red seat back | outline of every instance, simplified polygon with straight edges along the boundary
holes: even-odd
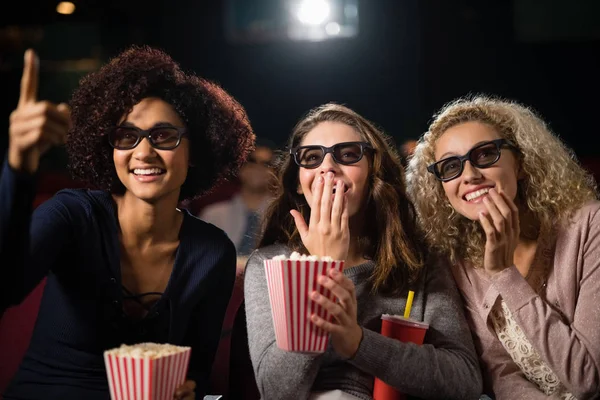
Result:
[[[10,381],[16,372],[27,349],[31,338],[46,280],[45,278],[29,295],[20,305],[9,308],[0,319],[0,394],[4,392]]]
[[[259,400],[260,396],[256,384],[249,353],[244,303],[243,302],[243,275],[246,264],[238,264],[236,279],[232,295],[226,313],[223,325],[221,337],[213,365],[211,377],[211,394],[223,395],[224,399],[239,400]]]

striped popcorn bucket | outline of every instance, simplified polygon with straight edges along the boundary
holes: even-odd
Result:
[[[104,356],[111,398],[113,400],[172,400],[176,389],[185,382],[191,353],[191,349],[187,348],[175,354],[157,357],[137,357],[118,355],[105,352]]]
[[[310,292],[316,291],[333,301],[334,297],[332,293],[317,283],[317,278],[321,275],[326,275],[329,270],[333,268],[339,271],[343,270],[344,261],[321,261],[289,260],[265,260],[265,270],[268,286],[269,297],[277,344],[279,348],[288,351],[311,353],[323,353],[327,347],[329,337],[328,333],[314,325],[310,320],[311,315],[315,314],[327,320],[331,320],[329,313],[322,307],[310,299]]]

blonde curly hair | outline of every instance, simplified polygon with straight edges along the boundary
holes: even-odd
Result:
[[[437,139],[451,127],[468,122],[475,121],[487,124],[496,129],[501,136],[517,146],[520,152],[518,157],[523,177],[518,183],[517,202],[521,214],[528,213],[534,223],[534,232],[528,232],[528,236],[536,237],[550,233],[556,221],[564,220],[585,203],[598,197],[594,178],[580,166],[571,150],[567,148],[561,140],[551,132],[544,121],[529,108],[516,102],[482,95],[457,99],[447,104],[435,115],[428,131],[421,138],[409,163],[407,177],[409,195],[414,203],[426,237],[430,245],[450,258],[451,262],[467,261],[476,266],[482,265],[485,242],[485,235],[478,221],[472,221],[456,212],[447,199],[440,181],[427,171],[427,166],[435,162],[434,152]],[[524,234],[528,227],[521,227]]]

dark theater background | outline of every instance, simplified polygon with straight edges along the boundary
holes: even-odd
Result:
[[[399,142],[417,137],[424,131],[433,112],[446,102],[458,96],[476,92],[491,93],[519,100],[534,107],[581,158],[596,157],[599,151],[592,144],[599,132],[595,120],[600,104],[597,99],[600,79],[600,3],[593,0],[554,1],[530,0],[496,1],[436,0],[393,0],[331,1],[330,17],[341,23],[326,24],[324,38],[307,31],[290,38],[292,21],[286,4],[300,2],[288,0],[145,0],[108,0],[74,1],[75,11],[68,16],[56,12],[58,1],[29,0],[12,3],[13,11],[4,10],[0,16],[0,80],[3,88],[0,109],[2,149],[6,148],[8,117],[17,102],[23,52],[28,46],[38,50],[41,60],[40,98],[66,102],[81,76],[96,68],[127,45],[143,43],[163,47],[187,69],[220,83],[246,107],[257,134],[282,144],[297,119],[311,107],[329,101],[345,103],[374,121]],[[62,168],[63,157],[58,149],[45,160],[47,168]],[[334,13],[336,6],[351,10],[351,17]],[[318,4],[325,1],[309,1],[317,5],[311,17],[319,19]]]
[[[597,119],[600,114],[600,0],[590,0],[203,0],[76,0],[59,6],[59,0],[21,0],[4,3],[0,18],[0,155],[5,156],[8,138],[8,117],[17,104],[24,51],[30,47],[36,49],[40,57],[40,98],[56,102],[67,101],[80,78],[131,44],[147,44],[163,48],[187,69],[220,84],[245,106],[257,135],[282,147],[295,122],[310,108],[329,101],[342,102],[373,121],[400,143],[417,138],[425,131],[433,113],[446,102],[469,93],[489,93],[517,100],[533,107],[575,152],[580,161],[600,178],[599,125]],[[40,173],[39,202],[60,188],[74,183],[67,179],[65,149],[55,148],[44,157]],[[10,335],[20,332],[22,343],[10,344],[15,352],[23,351],[33,321],[17,318],[8,328],[0,323],[0,346],[4,348]],[[0,394],[14,368],[0,356]]]

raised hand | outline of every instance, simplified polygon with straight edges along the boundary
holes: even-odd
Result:
[[[70,116],[70,111],[67,105],[63,103],[56,105],[50,102],[37,100],[39,72],[39,60],[33,50],[27,50],[24,57],[24,67],[21,82],[20,96],[17,108],[10,114],[8,163],[15,170],[33,173],[38,169],[40,157],[52,146],[64,143],[71,123]]]
[[[484,256],[484,268],[488,274],[492,275],[514,265],[514,253],[520,236],[519,212],[517,207],[512,200],[507,197],[504,193],[498,193],[495,189],[491,189],[488,195],[483,200],[488,212],[480,212],[479,217],[480,223],[486,234],[486,242]]]
[[[350,236],[348,224],[348,202],[344,192],[344,185],[341,180],[336,183],[336,195],[333,194],[334,182],[334,174],[330,171],[324,176],[317,177],[313,186],[313,194],[310,219],[308,226],[298,210],[290,210],[304,245],[311,255],[324,256],[329,256],[337,260],[346,260],[348,253]]]
[[[354,283],[342,273],[332,268],[329,272],[329,277],[325,276],[319,277],[318,283],[332,292],[337,300],[337,303],[332,301],[321,295],[316,291],[311,293],[312,300],[324,307],[333,317],[333,321],[329,322],[315,314],[311,315],[311,321],[317,326],[330,333],[330,338],[333,349],[341,356],[345,358],[350,358],[354,356],[358,349],[363,335],[362,329],[357,322],[357,302]]]

